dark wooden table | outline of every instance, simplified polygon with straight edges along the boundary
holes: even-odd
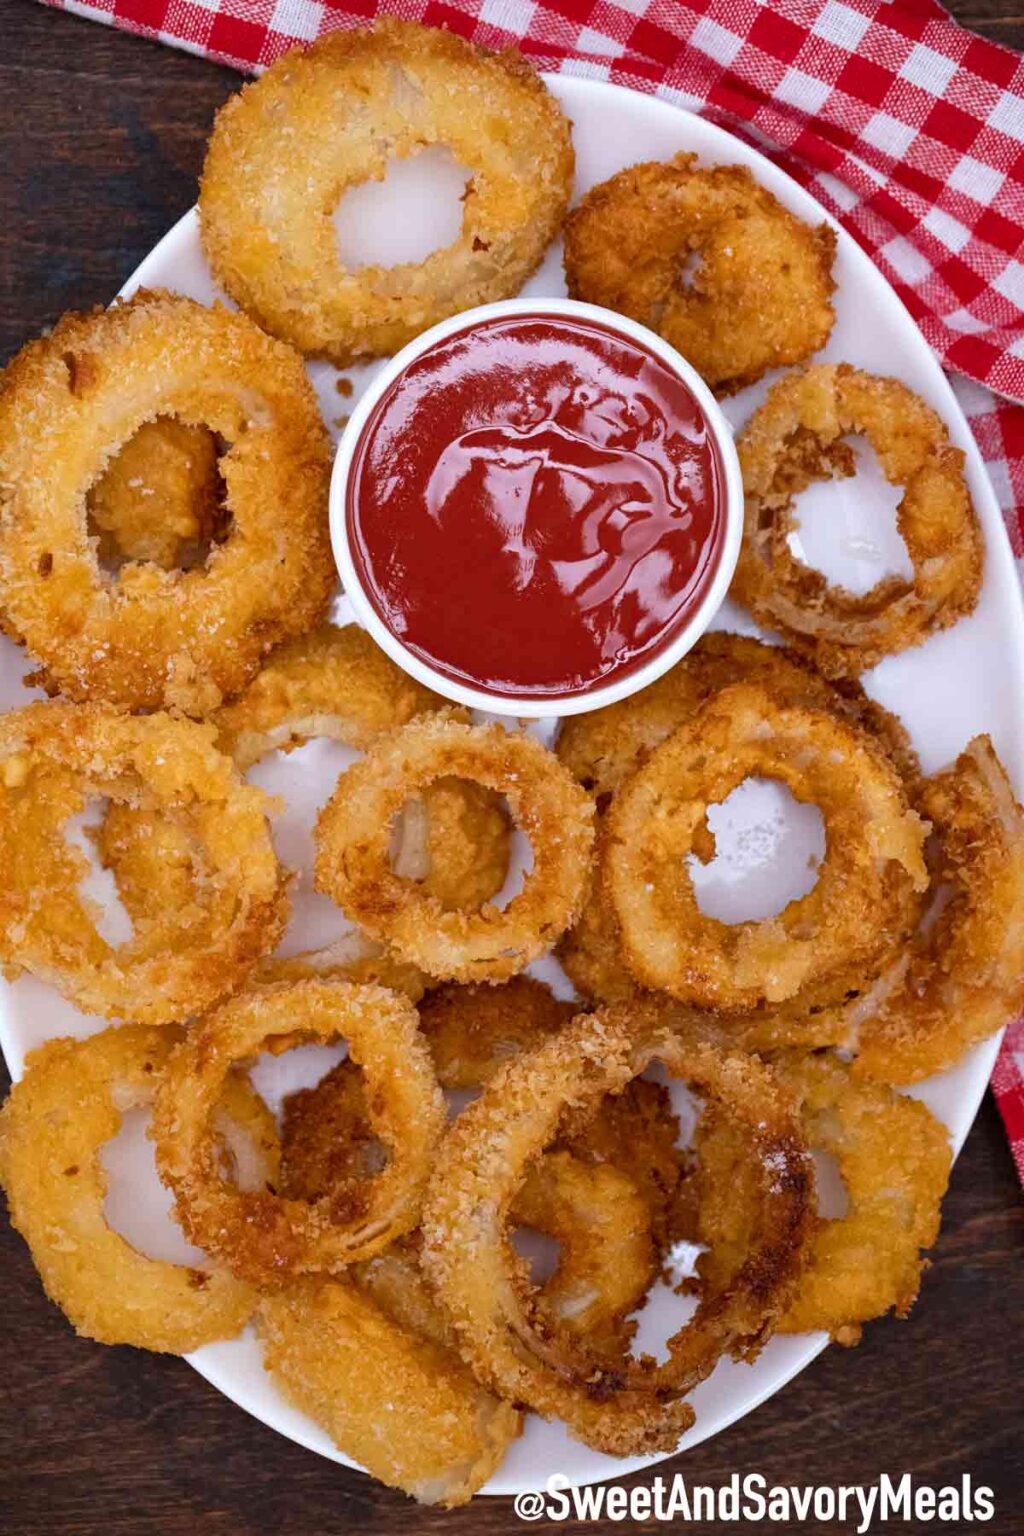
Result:
[[[77,1340],[44,1298],[24,1246],[3,1222],[0,1226],[0,1307],[5,1345],[0,1387],[0,1531],[5,1536],[141,1536],[216,1536],[322,1536],[335,1532],[517,1529],[509,1500],[483,1500],[451,1515],[425,1511],[365,1478],[333,1466],[257,1424],[179,1362]],[[956,1483],[965,1471],[996,1490],[997,1517],[985,1530],[1005,1536],[1024,1530],[1024,1347],[1024,1207],[996,1110],[988,1098],[954,1172],[939,1242],[920,1305],[909,1321],[876,1323],[856,1351],[830,1350],[784,1391],[732,1429],[678,1461],[689,1483],[724,1483],[733,1472],[760,1471],[774,1484],[870,1484],[883,1472]],[[0,0],[0,359],[67,309],[103,302],[195,197],[195,181],[214,110],[239,82],[230,71],[21,0]],[[971,0],[953,7],[963,22],[1011,46],[1024,46],[1023,0]]]

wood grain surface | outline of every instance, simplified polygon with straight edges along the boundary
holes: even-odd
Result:
[[[485,1533],[521,1529],[507,1499],[485,1499],[452,1514],[425,1511],[360,1475],[338,1468],[269,1431],[218,1394],[183,1363],[77,1339],[43,1295],[23,1243],[0,1220],[0,1320],[5,1362],[0,1377],[0,1533],[4,1536],[130,1536],[158,1532],[165,1536],[345,1536],[367,1530],[411,1535],[440,1530]],[[920,1302],[909,1321],[874,1324],[857,1350],[830,1349],[784,1391],[716,1439],[657,1471],[681,1470],[690,1484],[723,1484],[735,1472],[760,1471],[773,1483],[870,1484],[886,1471],[940,1484],[967,1474],[995,1489],[997,1517],[982,1530],[1007,1536],[1024,1531],[1024,1338],[1024,1206],[996,1109],[988,1098],[954,1172],[939,1242]],[[106,302],[144,254],[194,200],[196,177],[214,110],[239,82],[232,72],[23,0],[0,0],[0,359],[67,309]],[[1010,46],[1024,47],[1024,0],[972,0],[952,7],[962,22]]]

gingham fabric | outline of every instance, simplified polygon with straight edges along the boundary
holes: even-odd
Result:
[[[1024,59],[962,29],[935,0],[568,0],[234,0],[42,0],[48,4],[169,43],[253,73],[296,45],[387,13],[451,28],[490,48],[517,44],[540,68],[613,81],[699,111],[757,145],[810,189],[870,254],[904,301],[952,379],[990,471],[1024,577],[1024,404],[1024,354]],[[993,1083],[1024,1180],[1024,1020],[1009,1031]]]

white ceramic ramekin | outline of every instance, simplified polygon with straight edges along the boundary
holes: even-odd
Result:
[[[615,703],[652,683],[688,652],[706,629],[725,597],[738,559],[743,527],[742,480],[731,429],[713,395],[689,363],[659,336],[633,321],[603,308],[567,299],[520,298],[467,310],[423,333],[393,357],[370,384],[354,408],[337,449],[330,490],[330,529],[335,559],[352,608],[378,644],[401,667],[425,686],[461,705],[495,714],[537,719],[583,713]],[[416,358],[439,341],[482,323],[517,315],[573,319],[595,323],[649,349],[683,380],[707,418],[722,470],[724,536],[718,566],[695,612],[672,639],[643,665],[612,683],[579,695],[505,696],[458,683],[411,652],[381,619],[363,586],[350,546],[347,525],[347,490],[353,459],[366,424],[382,395]],[[462,575],[455,567],[450,574],[454,593]]]

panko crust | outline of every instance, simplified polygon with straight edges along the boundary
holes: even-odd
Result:
[[[259,959],[275,947],[288,918],[287,879],[274,854],[267,819],[268,801],[261,791],[242,782],[232,762],[216,749],[211,726],[163,715],[129,716],[93,706],[55,702],[32,705],[0,717],[0,958],[11,976],[24,970],[54,985],[82,1011],[153,1024],[184,1020],[241,987]],[[99,934],[93,909],[76,887],[89,868],[83,853],[64,837],[65,824],[92,796],[139,812],[167,838],[160,843],[201,862],[203,874],[188,905],[138,913],[132,938],[113,946]]]
[[[806,226],[740,166],[698,167],[696,155],[681,154],[666,162],[648,162],[629,167],[589,191],[568,217],[565,228],[565,273],[570,296],[615,310],[653,329],[677,349],[717,393],[730,394],[754,382],[770,369],[801,362],[825,345],[834,323],[832,266],[836,236],[830,225]],[[699,261],[688,281],[685,268],[693,256]]]
[[[201,180],[199,207],[203,247],[220,284],[268,330],[311,355],[323,356],[343,367],[359,359],[390,355],[430,325],[472,306],[514,296],[537,267],[563,221],[575,166],[569,123],[535,71],[517,52],[490,53],[447,31],[386,18],[369,27],[330,34],[305,50],[291,50],[225,104],[217,115]],[[384,177],[390,159],[404,159],[431,144],[443,144],[470,173],[460,233],[452,244],[417,263],[346,270],[340,260],[332,214],[348,187]]]
[[[107,309],[62,318],[49,337],[26,346],[6,369],[0,403],[0,610],[5,628],[42,666],[36,681],[75,700],[205,715],[248,683],[273,645],[320,622],[337,583],[326,521],[331,453],[315,396],[299,357],[237,313],[167,293],[142,292]],[[165,414],[213,430],[228,444],[220,462],[232,529],[200,568],[169,571],[152,562],[130,563],[115,582],[101,569],[88,528],[86,495],[113,457],[143,425]]]
[[[950,444],[947,428],[935,411],[898,380],[868,374],[845,364],[819,364],[778,381],[736,440],[745,488],[745,532],[731,592],[764,625],[778,631],[828,677],[853,677],[953,624],[976,607],[983,575],[984,543],[964,476],[964,453]],[[795,556],[787,542],[794,527],[794,497],[814,480],[854,474],[855,464],[846,436],[862,433],[874,448],[888,482],[904,489],[895,517],[913,566],[913,577],[886,576],[864,595],[836,586]]]
[[[6,1193],[11,1221],[27,1242],[48,1296],[63,1310],[79,1334],[107,1344],[127,1344],[159,1352],[185,1354],[205,1344],[240,1333],[259,1299],[251,1288],[218,1268],[196,1268],[147,1257],[107,1224],[104,1208],[108,1182],[101,1158],[102,1147],[116,1135],[128,1107],[149,1105],[179,1031],[127,1024],[81,1040],[53,1039],[29,1055],[24,1076],[13,1088],[0,1113],[0,1181]],[[277,1141],[271,1115],[249,1086],[235,1077],[228,1082],[218,1114],[244,1139],[248,1166],[266,1180],[276,1176]]]
[[[172,1056],[156,1098],[151,1131],[159,1175],[174,1195],[176,1216],[189,1238],[217,1257],[237,1276],[272,1289],[302,1275],[335,1273],[380,1251],[415,1227],[435,1148],[444,1128],[445,1108],[426,1046],[418,1032],[416,1012],[407,998],[380,987],[324,979],[260,986],[199,1019]],[[371,1129],[389,1151],[389,1160],[377,1177],[364,1183],[365,1201],[353,1202],[347,1186],[336,1205],[331,1192],[313,1201],[290,1198],[267,1189],[241,1190],[223,1180],[208,1119],[229,1073],[261,1052],[308,1042],[331,1043],[339,1038],[347,1041],[350,1057],[366,1074]]]
[[[545,952],[577,915],[586,887],[593,848],[593,805],[556,758],[531,736],[496,725],[470,726],[446,713],[423,717],[375,744],[366,756],[345,772],[317,824],[316,886],[366,931],[433,976],[450,980],[505,980]],[[502,911],[488,904],[478,912],[445,911],[437,897],[395,874],[389,863],[390,826],[409,795],[447,776],[469,779],[505,797],[513,818],[530,839],[535,860],[522,889]]]

